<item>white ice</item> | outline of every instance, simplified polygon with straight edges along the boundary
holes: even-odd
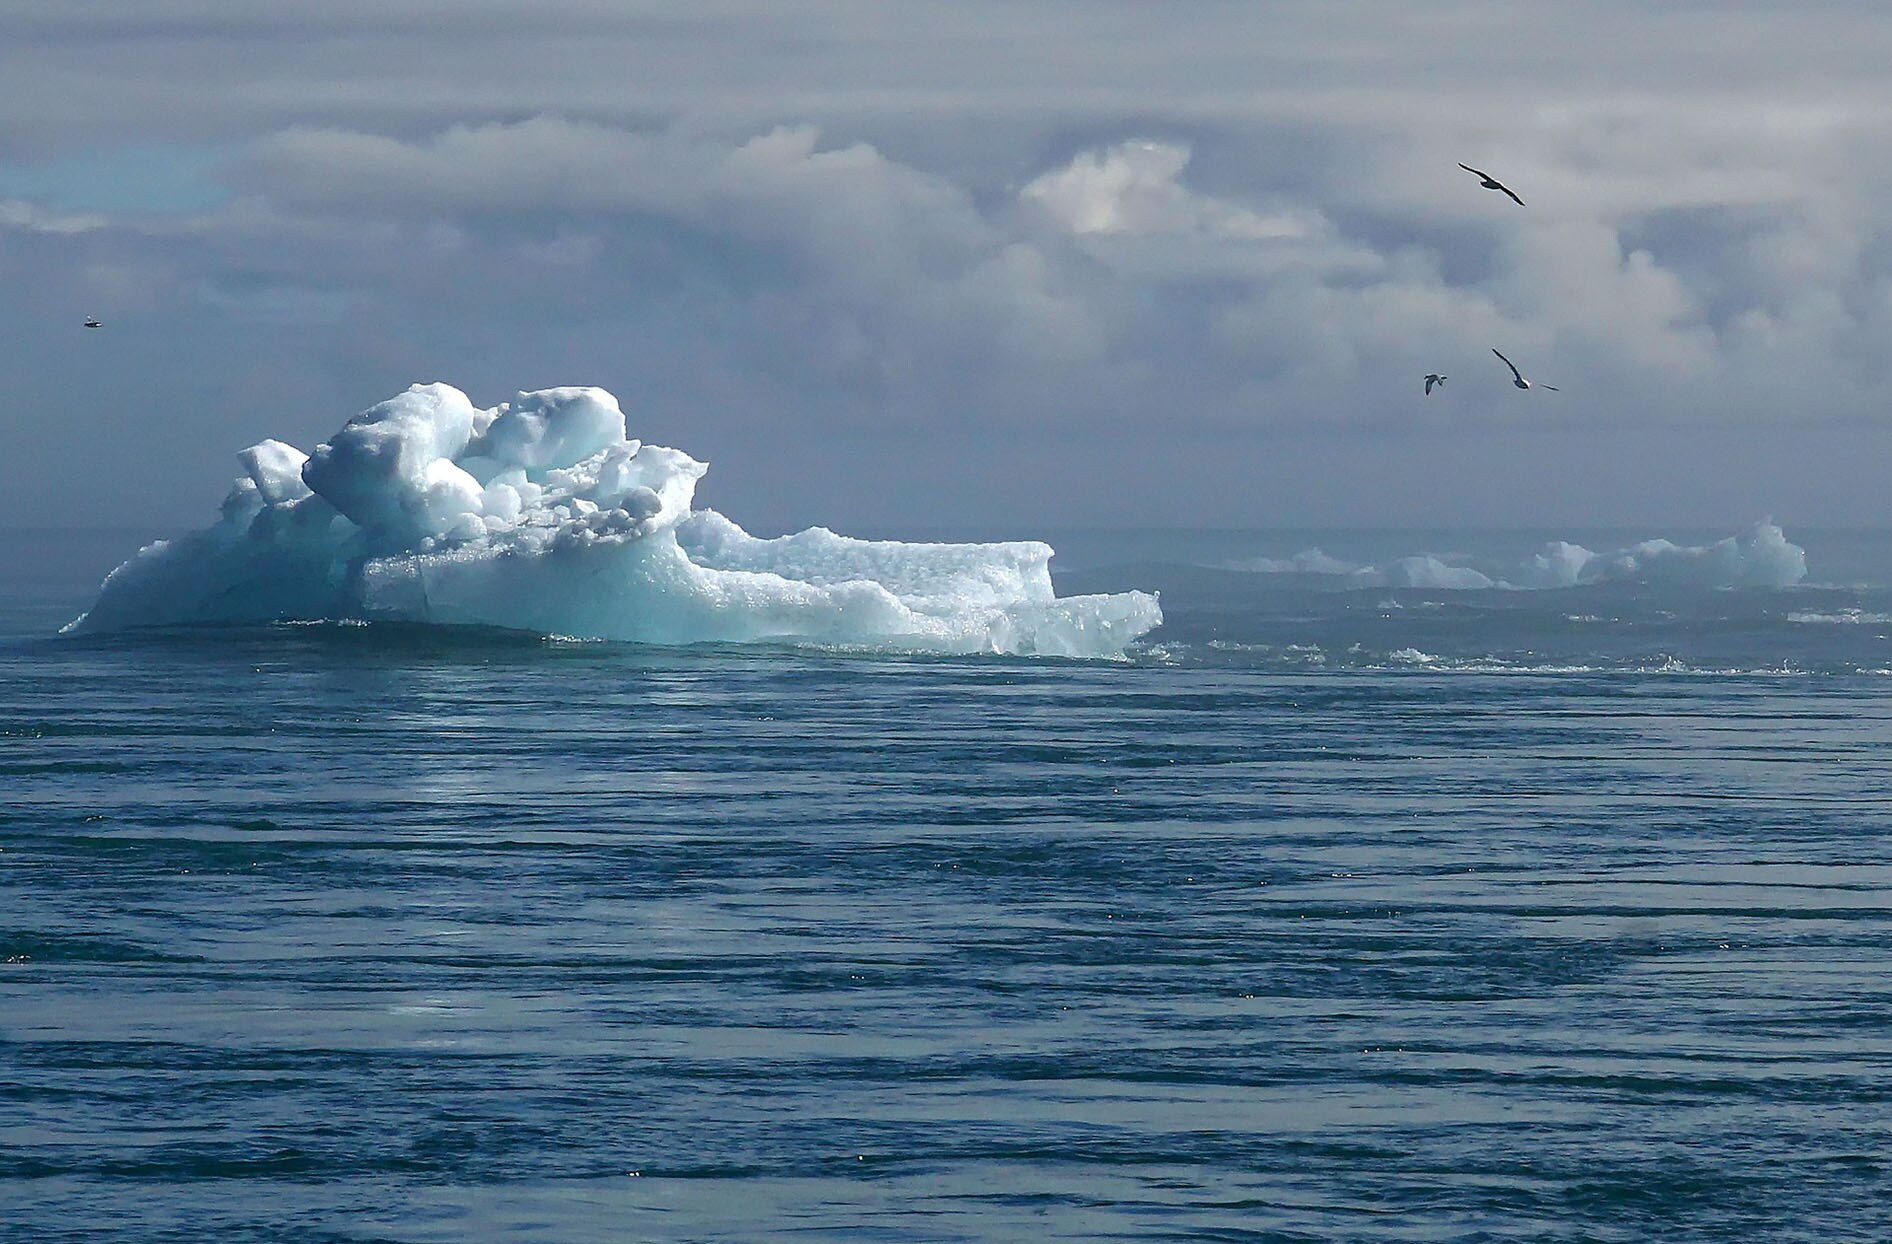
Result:
[[[358,415],[309,455],[270,439],[238,454],[242,469],[214,526],[144,548],[107,578],[93,607],[65,629],[85,631],[206,622],[360,619],[485,626],[583,638],[663,643],[784,641],[887,650],[1101,657],[1113,655],[1162,622],[1156,597],[1141,592],[1057,598],[1048,572],[1052,549],[1043,543],[925,544],[854,540],[818,528],[775,539],[757,539],[720,514],[692,509],[694,487],[708,468],[681,451],[630,440],[618,401],[603,389],[571,387],[524,393],[494,409],[479,409],[455,387],[421,384]]]
[[[1573,543],[1555,540],[1518,565],[1476,567],[1461,557],[1421,554],[1379,564],[1351,563],[1311,548],[1288,558],[1253,558],[1230,567],[1256,573],[1318,575],[1350,587],[1400,587],[1439,590],[1538,589],[1626,583],[1724,588],[1796,586],[1807,575],[1806,554],[1769,519],[1733,536],[1703,545],[1680,545],[1666,539],[1653,539],[1601,553]]]

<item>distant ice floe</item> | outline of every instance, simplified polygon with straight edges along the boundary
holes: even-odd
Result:
[[[1737,535],[1704,545],[1686,546],[1656,538],[1600,554],[1575,543],[1555,541],[1516,566],[1477,568],[1462,559],[1423,554],[1376,565],[1345,562],[1314,548],[1287,558],[1254,558],[1232,564],[1231,568],[1255,573],[1329,576],[1345,586],[1464,590],[1561,588],[1611,583],[1714,587],[1792,587],[1807,575],[1805,550],[1787,540],[1779,526],[1763,520]]]
[[[1786,619],[1789,623],[1809,625],[1892,625],[1892,614],[1865,610],[1855,607],[1848,607],[1829,612],[1809,611],[1794,611],[1787,614]]]
[[[1055,598],[1044,543],[926,544],[855,540],[818,528],[775,539],[757,539],[717,512],[692,510],[694,488],[708,467],[680,451],[629,440],[618,400],[601,388],[565,387],[526,393],[493,409],[477,409],[464,393],[446,384],[419,385],[356,416],[311,454],[269,439],[238,454],[241,470],[213,527],[148,546],[108,576],[93,607],[64,629],[83,632],[172,624],[362,619],[497,627],[573,637],[658,643],[788,641],[891,650],[1098,657],[1115,655],[1163,620],[1155,596],[1141,592]]]

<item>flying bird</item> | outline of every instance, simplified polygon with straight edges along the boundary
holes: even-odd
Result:
[[[1534,385],[1533,382],[1523,377],[1514,364],[1505,356],[1494,347],[1492,352],[1500,358],[1511,371],[1514,377],[1514,386],[1525,391],[1534,387],[1553,391],[1560,391],[1557,387],[1539,383]]]
[[[1432,390],[1435,385],[1441,385],[1448,379],[1445,375],[1433,373],[1435,374],[1428,374],[1425,378],[1425,393],[1429,396]]]
[[[102,323],[95,317],[88,316],[84,323],[84,327],[90,329],[97,329],[102,327]]]
[[[1457,166],[1481,178],[1481,187],[1504,193],[1520,206],[1525,206],[1524,201],[1514,192],[1489,174],[1460,162]]]

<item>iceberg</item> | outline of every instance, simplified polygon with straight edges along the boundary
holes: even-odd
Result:
[[[1226,568],[1249,573],[1325,577],[1343,588],[1413,588],[1433,590],[1532,590],[1614,585],[1666,588],[1790,588],[1800,583],[1807,574],[1806,554],[1770,519],[1764,519],[1735,535],[1702,545],[1682,545],[1660,537],[1602,553],[1568,541],[1552,541],[1520,564],[1480,568],[1463,564],[1464,559],[1422,553],[1381,564],[1357,564],[1335,558],[1319,549],[1307,549],[1289,558],[1257,557],[1228,563]]]
[[[241,469],[213,526],[147,546],[107,577],[92,608],[64,628],[68,633],[204,623],[379,620],[502,628],[578,638],[654,643],[792,642],[898,651],[1110,657],[1163,621],[1157,598],[1141,591],[1057,598],[1048,571],[1052,548],[1038,541],[962,544],[859,541],[819,528],[777,538],[757,538],[714,510],[693,510],[694,488],[708,467],[682,451],[631,440],[617,398],[599,387],[563,387],[524,393],[492,409],[478,409],[460,389],[420,384],[355,416],[310,454],[268,439],[239,453]]]
[[[1767,518],[1738,534],[1708,544],[1689,546],[1658,538],[1601,554],[1568,542],[1552,542],[1519,571],[1519,586],[1556,587],[1625,582],[1654,585],[1783,588],[1798,585],[1808,572],[1805,550],[1789,541],[1780,527]]]

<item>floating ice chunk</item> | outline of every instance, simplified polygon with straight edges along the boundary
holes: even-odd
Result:
[[[1573,543],[1562,541],[1552,541],[1526,563],[1519,574],[1520,586],[1535,587],[1573,587],[1582,581],[1585,568],[1595,562],[1597,556],[1588,549]]]
[[[1781,528],[1765,520],[1742,533],[1704,546],[1678,546],[1667,540],[1648,541],[1608,556],[1605,577],[1624,575],[1646,581],[1706,584],[1717,586],[1751,586],[1784,587],[1799,583],[1807,574],[1805,551],[1787,541]]]
[[[1560,587],[1613,582],[1716,587],[1789,587],[1802,581],[1807,571],[1805,551],[1787,540],[1781,527],[1764,520],[1737,535],[1701,546],[1683,546],[1666,539],[1652,539],[1602,554],[1566,542],[1553,542],[1518,571],[1518,587]]]
[[[1553,541],[1520,564],[1478,567],[1462,564],[1467,559],[1424,554],[1397,559],[1381,565],[1355,564],[1335,559],[1314,548],[1288,558],[1254,558],[1229,564],[1231,569],[1266,574],[1298,574],[1330,578],[1343,588],[1382,587],[1459,590],[1564,588],[1607,583],[1715,587],[1790,587],[1802,581],[1807,571],[1805,551],[1787,540],[1779,526],[1765,520],[1736,535],[1706,545],[1688,546],[1657,538],[1601,554],[1567,541]]]
[[[1288,558],[1258,557],[1235,562],[1229,568],[1255,573],[1274,574],[1345,575],[1371,569],[1330,556],[1318,548],[1308,548]]]
[[[1833,612],[1807,611],[1791,611],[1785,616],[1788,622],[1798,624],[1850,625],[1884,625],[1892,623],[1892,614],[1868,611],[1855,607],[1845,607]]]
[[[1338,579],[1347,587],[1383,587],[1449,589],[1481,589],[1494,587],[1494,581],[1483,573],[1430,554],[1421,554],[1398,559],[1381,566],[1348,562],[1331,556],[1317,548],[1310,548],[1287,558],[1253,558],[1233,563],[1229,568],[1253,573],[1302,575]]]
[[[1379,573],[1375,586],[1385,586],[1445,590],[1482,590],[1498,586],[1492,578],[1471,567],[1453,565],[1431,554],[1398,559]]]
[[[943,652],[1002,652],[1087,657],[1114,655],[1162,621],[1156,598],[1141,592],[1056,599],[1047,567],[1053,551],[1044,543],[909,544],[848,539],[821,528],[774,539],[757,539],[720,514],[692,511],[695,485],[708,468],[684,452],[627,439],[617,400],[601,389],[568,388],[522,394],[507,407],[481,412],[455,388],[420,385],[359,415],[305,461],[291,446],[267,441],[239,455],[244,467],[214,527],[146,548],[108,577],[92,610],[67,628],[88,630],[205,621],[380,619],[501,627],[572,636],[663,643],[782,641]]]

